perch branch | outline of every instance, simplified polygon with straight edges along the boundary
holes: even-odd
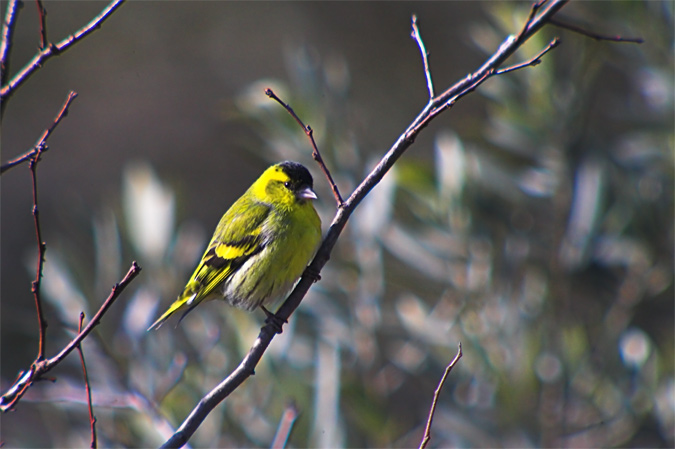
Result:
[[[3,83],[0,93],[0,101],[5,103],[8,97],[22,84],[43,65],[46,60],[65,51],[94,31],[100,28],[100,25],[107,19],[122,5],[125,0],[113,0],[104,10],[85,26],[73,34],[56,44],[50,43],[46,43],[34,57],[30,60],[26,66],[22,69],[6,84]]]
[[[473,90],[475,80],[487,77],[499,67],[524,42],[537,31],[566,4],[568,0],[551,0],[539,13],[534,15],[523,28],[519,42],[511,35],[492,56],[476,71],[438,96],[433,98],[411,123],[373,169],[338,209],[334,218],[314,258],[293,290],[275,314],[282,321],[286,321],[297,307],[330,257],[331,252],[352,213],[369,192],[375,187],[403,153],[408,149],[424,126],[419,124],[427,124],[434,116],[433,111],[453,98],[458,98],[466,94],[468,89]],[[163,448],[181,447],[187,442],[209,413],[235,389],[249,377],[254,374],[254,369],[276,333],[272,324],[265,324],[261,329],[260,334],[243,360],[233,372],[209,393],[203,397],[171,437],[164,443]]]
[[[434,393],[432,403],[428,417],[423,438],[419,447],[419,449],[425,449],[431,438],[431,427],[437,404],[440,393],[449,374],[459,360],[462,356],[462,352],[461,341],[458,345],[458,350],[454,358],[446,368],[444,373]]]
[[[285,108],[288,113],[292,116],[301,127],[310,140],[311,144],[313,148],[312,157],[318,164],[324,173],[334,194],[338,207],[341,207],[343,201],[337,186],[323,160],[315,142],[313,135],[313,130],[309,125],[305,125],[290,106],[284,102],[269,88],[265,89],[265,94],[272,99],[276,101]]]
[[[13,385],[0,399],[0,411],[5,412],[12,409],[31,385],[38,380],[57,365],[87,337],[96,325],[98,325],[103,316],[124,290],[134,279],[141,272],[141,268],[134,260],[129,270],[123,279],[112,287],[112,291],[97,312],[84,329],[80,332],[55,356],[49,359],[34,361],[29,370],[23,373],[19,377]]]

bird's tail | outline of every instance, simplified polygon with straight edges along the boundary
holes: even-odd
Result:
[[[177,311],[187,305],[191,306],[183,313],[180,320],[199,303],[199,301],[195,301],[196,293],[186,294],[184,293],[169,307],[167,311],[158,318],[147,330],[156,330],[171,316]]]

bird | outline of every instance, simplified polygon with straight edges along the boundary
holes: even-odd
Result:
[[[268,167],[239,199],[222,216],[201,259],[182,292],[163,314],[147,330],[157,330],[170,317],[179,311],[183,312],[177,324],[191,311],[205,300],[223,299],[232,306],[251,311],[260,306],[269,318],[276,317],[265,308],[290,290],[302,274],[316,251],[321,240],[321,221],[312,202],[318,198],[313,189],[313,179],[308,169],[297,162],[285,161]]]

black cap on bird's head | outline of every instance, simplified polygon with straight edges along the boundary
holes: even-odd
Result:
[[[288,187],[295,193],[297,198],[302,200],[313,199],[318,199],[313,189],[313,179],[308,169],[301,164],[291,161],[285,161],[278,164],[278,165],[289,178],[290,185]]]
[[[311,188],[313,187],[313,179],[310,173],[307,168],[300,164],[292,161],[285,161],[278,164],[282,169],[289,177],[294,182],[296,182],[300,185],[305,185]]]

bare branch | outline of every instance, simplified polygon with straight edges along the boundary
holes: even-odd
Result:
[[[547,53],[551,50],[556,47],[560,44],[560,39],[556,37],[545,48],[532,58],[530,60],[508,67],[500,69],[494,72],[495,75],[500,75],[508,73],[517,70],[528,67],[532,67],[537,65],[541,62],[541,58]]]
[[[102,317],[112,305],[123,291],[140,272],[141,268],[134,260],[131,266],[124,278],[117,284],[112,287],[111,293],[91,320],[83,330],[58,354],[47,361],[50,369],[56,364],[62,361],[75,347],[78,344],[99,324]]]
[[[31,288],[34,298],[36,306],[39,329],[39,340],[37,361],[43,361],[46,348],[46,333],[47,323],[44,317],[40,292],[41,281],[44,267],[46,245],[42,239],[40,223],[39,219],[37,177],[37,164],[39,162],[44,143],[37,146],[36,152],[30,160],[30,165],[32,184],[32,192],[33,204],[32,211],[38,248],[38,256],[36,272],[36,276],[32,283]]]
[[[289,437],[299,413],[295,403],[292,402],[287,404],[281,417],[277,431],[270,447],[273,449],[282,449],[286,447]]]
[[[0,85],[4,85],[8,76],[9,64],[9,54],[11,47],[12,39],[20,2],[17,0],[8,0],[7,7],[2,27],[2,40],[0,46]]]
[[[40,24],[40,50],[45,49],[48,44],[46,22],[46,11],[42,3],[42,0],[36,0],[36,2]]]
[[[45,130],[32,149],[25,153],[21,156],[4,164],[0,168],[0,174],[1,174],[19,164],[34,159],[37,154],[48,150],[46,143],[46,141],[61,121],[68,113],[68,109],[72,101],[77,97],[77,92],[71,91],[68,96],[61,109],[57,114],[51,125]]]
[[[113,0],[103,11],[85,26],[73,34],[69,36],[57,44],[49,43],[36,54],[31,61],[10,80],[7,84],[3,84],[0,94],[0,101],[6,102],[7,98],[37,70],[43,65],[46,60],[65,51],[71,47],[89,34],[98,29],[103,22],[110,17],[113,12],[122,5],[125,0]]]
[[[91,438],[90,449],[96,449],[97,445],[96,430],[95,426],[96,418],[93,413],[92,399],[91,390],[84,356],[81,344],[78,344],[77,346],[83,371],[83,375],[84,379],[88,405],[90,423],[91,433]],[[85,316],[84,312],[80,313],[78,328],[78,333],[82,332],[82,327]]]
[[[559,39],[555,39],[543,50],[531,60],[507,68],[500,71],[498,67],[523,43],[546,23],[545,18],[554,14],[569,0],[553,0],[543,12],[537,16],[536,14],[545,0],[533,5],[525,25],[517,36],[510,36],[490,58],[477,71],[470,74],[438,96],[430,100],[426,107],[409,127],[402,137],[411,143],[419,132],[424,128],[437,116],[445,110],[451,107],[462,97],[474,91],[480,85],[492,76],[507,73],[528,66],[538,65],[541,57],[559,44]]]
[[[461,341],[458,345],[458,350],[454,358],[447,367],[434,393],[433,399],[429,414],[423,438],[419,447],[420,449],[424,449],[427,445],[431,438],[431,427],[437,404],[440,393],[449,374],[459,360],[462,356],[462,352]]]
[[[531,6],[530,11],[524,25],[516,36],[515,39],[515,43],[519,44],[525,41],[529,36],[527,33],[529,27],[532,23],[536,15],[539,10],[548,0],[539,0]]]
[[[14,384],[0,399],[0,411],[5,412],[12,409],[18,401],[32,384],[57,365],[85,339],[120,295],[141,271],[141,267],[134,261],[126,275],[119,283],[114,285],[110,294],[94,316],[84,329],[76,335],[70,343],[65,347],[55,356],[46,360],[37,360],[32,364],[30,369],[18,378]]]
[[[32,194],[33,204],[32,211],[38,248],[38,255],[36,271],[36,276],[32,283],[31,288],[34,298],[36,307],[39,330],[39,335],[38,354],[36,358],[36,362],[40,362],[44,360],[46,349],[46,335],[47,323],[44,316],[40,294],[40,289],[45,259],[46,246],[42,238],[39,216],[38,199],[37,174],[37,165],[40,160],[42,152],[47,149],[46,141],[63,118],[67,115],[68,107],[77,94],[73,91],[71,91],[61,109],[50,126],[45,130],[33,149],[24,155],[4,165],[0,168],[0,173],[24,161],[29,160],[30,166],[32,185]]]
[[[336,214],[314,258],[305,271],[293,290],[275,314],[281,322],[286,321],[300,303],[329,259],[337,240],[354,210],[371,190],[375,187],[403,153],[410,147],[419,132],[436,116],[439,108],[444,109],[458,99],[466,94],[494,73],[503,62],[517,50],[519,46],[542,27],[555,14],[566,4],[568,0],[551,0],[540,13],[529,20],[521,33],[517,43],[515,36],[510,36],[490,58],[479,69],[431,100],[406,129],[374,168],[337,210]],[[273,325],[268,323],[263,326],[258,337],[244,359],[232,373],[202,399],[172,436],[161,447],[168,448],[182,447],[186,443],[213,408],[217,405],[250,376],[276,333]]]
[[[635,43],[640,44],[645,41],[640,37],[623,37],[619,35],[611,36],[599,34],[582,28],[582,27],[575,25],[556,19],[551,19],[549,22],[550,24],[560,28],[565,29],[599,41],[623,42],[630,43]]]
[[[306,126],[289,105],[281,100],[269,87],[265,91],[266,95],[281,104],[303,129],[305,133],[309,138],[313,148],[312,157],[318,164],[324,173],[334,194],[338,207],[341,207],[343,201],[337,186],[334,181],[328,169],[323,160],[313,137],[313,129],[308,125]]]
[[[277,331],[272,323],[267,323],[262,328],[258,337],[246,356],[235,370],[215,388],[200,400],[198,404],[175,432],[161,447],[166,448],[176,448],[184,446],[209,413],[223,400],[249,377],[254,374],[254,370]],[[281,318],[280,313],[275,314]]]
[[[428,53],[426,49],[420,33],[419,28],[417,24],[417,16],[413,14],[412,19],[412,31],[411,36],[417,43],[419,47],[423,62],[424,71],[428,89],[429,95],[430,100],[435,96],[432,78],[429,66],[428,57]]]

